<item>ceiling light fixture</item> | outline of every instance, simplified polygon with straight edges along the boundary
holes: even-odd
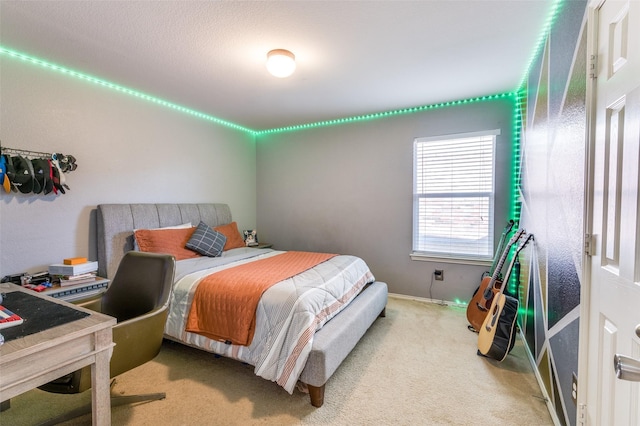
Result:
[[[288,50],[282,49],[275,49],[268,52],[266,65],[269,72],[276,77],[282,78],[290,76],[295,70],[296,66],[294,54]]]

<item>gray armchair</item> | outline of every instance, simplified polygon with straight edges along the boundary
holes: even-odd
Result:
[[[132,251],[125,254],[107,291],[97,298],[81,303],[83,307],[115,317],[118,321],[113,330],[113,340],[115,345],[110,363],[110,378],[114,377],[143,364],[151,360],[159,353],[162,342],[165,323],[168,315],[168,304],[175,272],[175,257],[168,255],[137,252]],[[89,366],[39,387],[43,390],[56,393],[81,393],[91,388],[91,371]],[[165,397],[164,392],[155,394],[126,396],[112,396],[112,406],[136,402],[157,400]],[[46,424],[54,424],[90,412],[90,405],[51,420]]]

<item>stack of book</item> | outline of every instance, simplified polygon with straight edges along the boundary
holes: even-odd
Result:
[[[4,306],[0,305],[0,329],[1,329],[17,325],[22,324],[24,320],[20,316],[16,314],[4,307]]]
[[[85,258],[70,258],[64,260],[62,264],[53,264],[49,266],[49,274],[54,280],[54,282],[59,282],[60,286],[67,286],[95,282],[98,266],[98,261],[89,261]]]

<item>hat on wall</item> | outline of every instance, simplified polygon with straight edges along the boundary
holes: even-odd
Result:
[[[31,159],[30,161],[33,168],[34,174],[34,178],[39,190],[37,192],[35,186],[33,193],[40,193],[44,191],[45,185],[45,180],[44,169],[41,164],[39,159]]]
[[[43,190],[43,182],[40,181],[36,175],[36,173],[33,165],[33,161],[29,159],[26,159],[29,172],[33,178],[33,188],[32,192],[36,194],[40,194]]]
[[[65,173],[73,171],[77,169],[76,158],[72,155],[65,155],[61,153],[53,153],[53,158],[57,160],[61,171]]]
[[[21,156],[15,156],[11,158],[15,169],[15,176],[11,181],[15,185],[19,192],[26,194],[26,193],[35,192],[34,188],[37,183],[35,180],[34,175],[33,168],[30,161]]]
[[[53,171],[53,179],[54,187],[63,194],[65,194],[65,186],[68,190],[68,187],[65,182],[66,180],[64,175],[61,169],[58,161],[56,158],[52,158],[51,162]]]
[[[48,194],[52,191],[53,183],[50,178],[50,165],[48,160],[40,158],[36,158],[31,160],[32,165],[34,170],[34,176],[36,181],[40,188],[40,191],[38,192],[34,189],[35,193],[43,192],[44,194]]]
[[[7,175],[7,165],[6,160],[4,155],[0,156],[0,183],[6,192],[9,193],[11,190],[11,184],[8,176]]]
[[[16,192],[18,192],[18,190],[14,183],[15,177],[15,169],[12,158],[10,155],[2,155],[6,163],[6,174],[9,179],[10,187],[11,187],[11,191]]]

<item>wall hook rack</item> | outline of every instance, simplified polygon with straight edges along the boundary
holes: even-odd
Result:
[[[71,172],[77,168],[75,156],[58,153],[48,153],[37,151],[5,147],[0,146],[0,186],[8,193],[12,191],[27,194],[31,193],[38,194],[60,193],[65,194],[69,187],[66,183],[65,173]]]

